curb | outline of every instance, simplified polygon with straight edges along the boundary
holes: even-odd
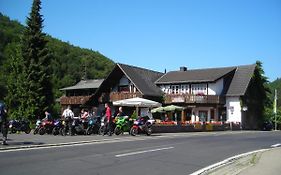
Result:
[[[262,149],[249,152],[240,154],[238,155],[233,156],[222,161],[206,167],[202,169],[198,170],[195,172],[189,175],[202,175],[206,174],[210,171],[214,170],[226,165],[233,163],[235,161],[252,154],[256,154],[255,153],[267,151],[272,149],[274,148],[270,148],[266,149]]]

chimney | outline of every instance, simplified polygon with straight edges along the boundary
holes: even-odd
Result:
[[[181,68],[180,66],[180,71],[187,71],[187,67],[183,66]]]

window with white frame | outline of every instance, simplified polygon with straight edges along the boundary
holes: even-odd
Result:
[[[191,93],[194,95],[207,95],[207,84],[192,84],[191,87]]]

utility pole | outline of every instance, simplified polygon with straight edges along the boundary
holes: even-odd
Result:
[[[274,107],[273,111],[275,116],[275,130],[277,130],[277,89],[275,89],[274,103]]]

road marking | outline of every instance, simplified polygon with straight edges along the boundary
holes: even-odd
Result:
[[[281,146],[281,143],[278,143],[270,146],[273,148],[275,148]]]
[[[115,155],[115,157],[120,157],[129,156],[133,155],[146,153],[151,152],[161,151],[164,150],[172,149],[175,147],[167,147],[163,148],[153,149],[147,150],[139,151],[127,153]]]

